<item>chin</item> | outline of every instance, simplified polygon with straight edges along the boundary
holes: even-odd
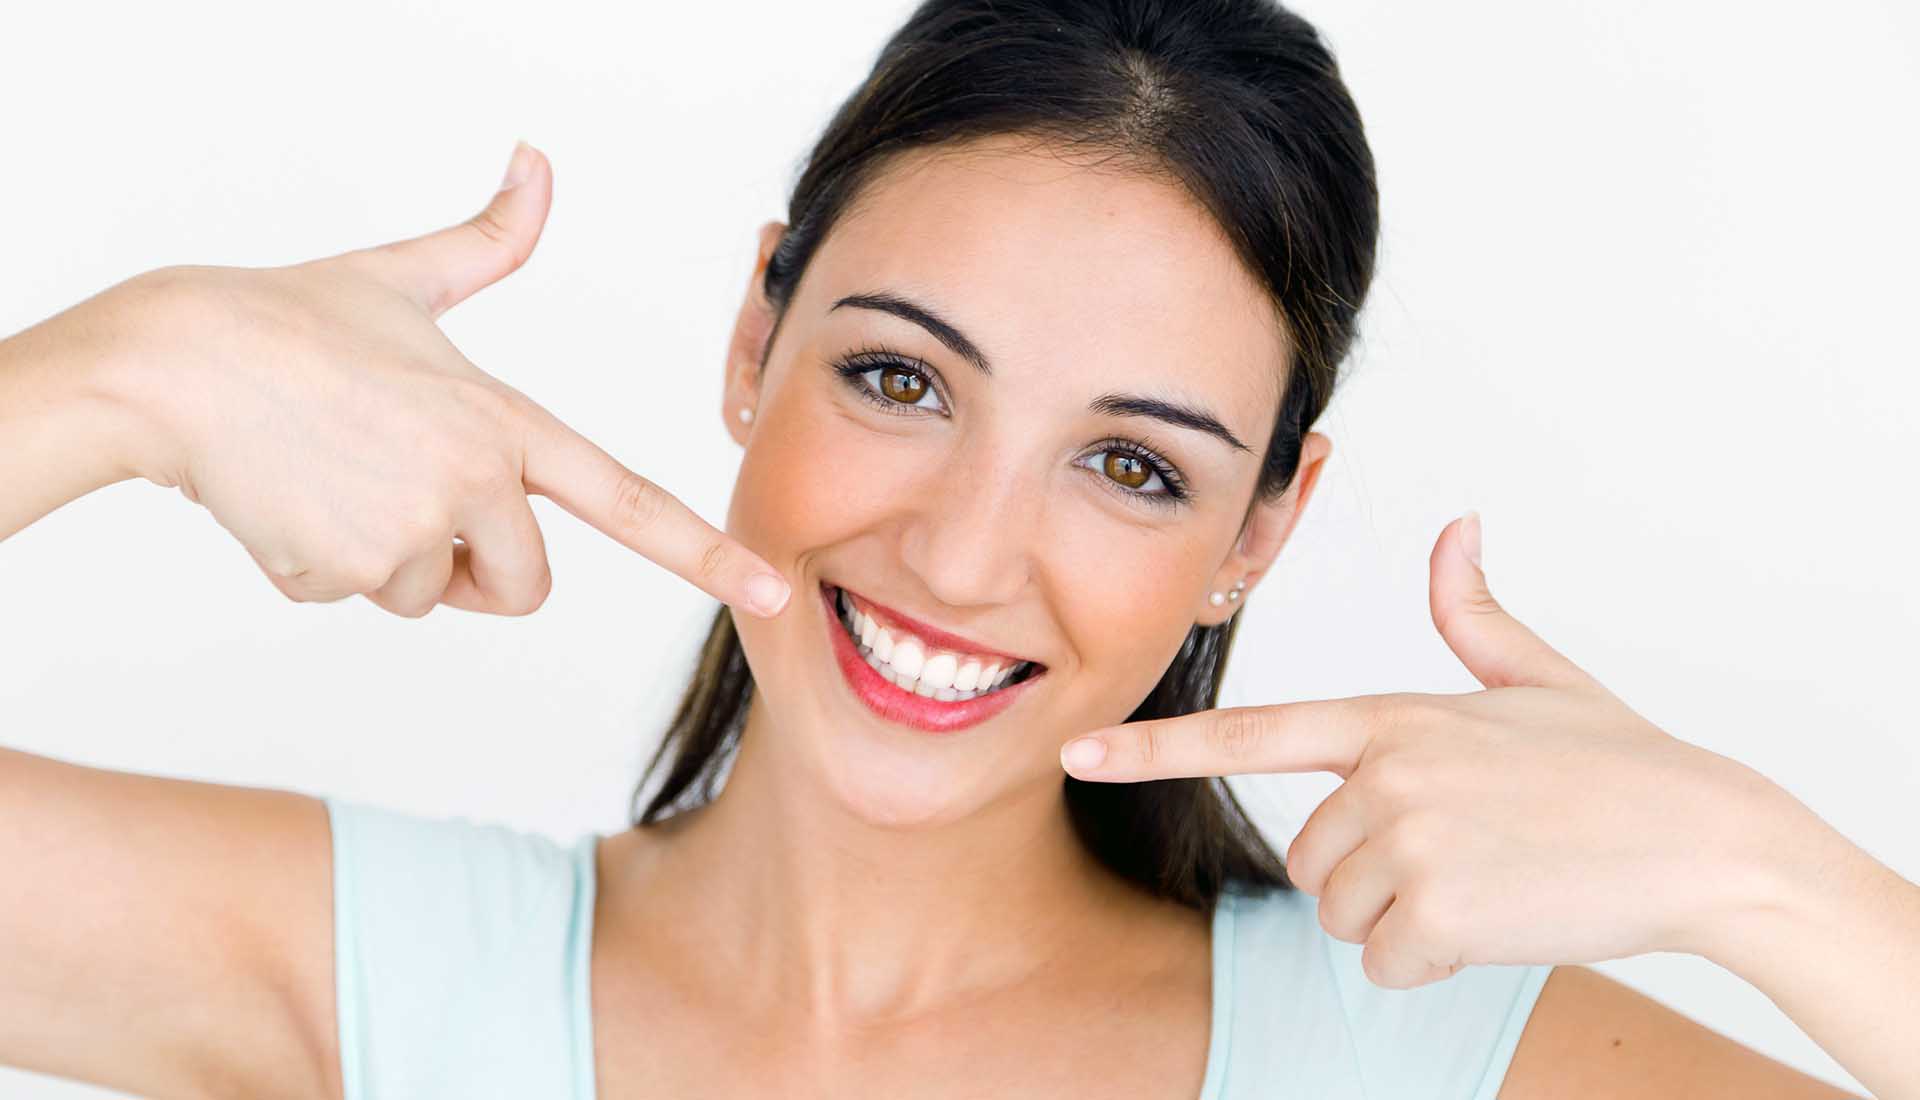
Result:
[[[981,792],[970,784],[959,783],[952,764],[927,758],[925,754],[890,753],[871,749],[849,753],[850,746],[843,742],[818,746],[829,759],[819,760],[820,778],[828,795],[851,817],[875,827],[904,830],[923,830],[941,827],[966,818],[978,810],[984,801]]]
[[[761,747],[781,784],[809,791],[796,797],[825,797],[851,818],[882,828],[925,830],[963,820],[1041,779],[1042,768],[1057,775],[1056,746],[1034,747],[1032,734],[1051,725],[1042,716],[1052,702],[1048,669],[1036,661],[1012,661],[994,688],[953,700],[930,698],[883,674],[886,662],[874,660],[875,646],[863,644],[850,613],[855,601],[881,615],[886,611],[826,580],[796,590],[796,598],[809,597],[772,622],[736,615],[735,626],[757,686],[755,705],[765,708],[763,733],[778,743]],[[885,629],[875,622],[866,633],[874,642]]]

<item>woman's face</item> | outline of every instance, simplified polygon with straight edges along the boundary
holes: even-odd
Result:
[[[746,448],[725,528],[789,577],[795,595],[777,619],[734,615],[772,743],[755,746],[793,778],[810,780],[861,818],[891,825],[933,825],[959,819],[1008,798],[1059,795],[1058,747],[1075,733],[1123,721],[1154,686],[1194,624],[1222,622],[1239,604],[1209,605],[1207,594],[1260,571],[1279,549],[1327,451],[1324,437],[1311,435],[1296,487],[1243,524],[1279,399],[1287,344],[1270,299],[1243,267],[1215,222],[1182,191],[1160,178],[1070,162],[1029,142],[995,139],[910,153],[872,180],[815,252],[780,323],[763,377],[756,372],[772,318],[754,274],[729,357],[727,426]],[[1039,675],[971,705],[998,712],[955,729],[959,706],[903,693],[857,658],[825,593],[841,587],[890,634],[895,677],[910,670],[903,616],[972,642],[921,647],[964,678],[970,652],[987,651],[1039,662]],[[1130,410],[1185,409],[1184,424]],[[762,267],[778,226],[762,234]]]

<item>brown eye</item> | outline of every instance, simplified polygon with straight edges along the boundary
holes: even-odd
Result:
[[[1119,451],[1108,451],[1104,465],[1106,475],[1121,484],[1131,489],[1138,489],[1145,485],[1154,472],[1150,469],[1137,457]]]
[[[916,373],[897,367],[884,367],[879,370],[882,391],[887,397],[905,404],[916,404],[926,391],[926,380]]]

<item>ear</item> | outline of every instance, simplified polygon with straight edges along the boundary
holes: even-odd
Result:
[[[741,417],[741,410],[758,410],[761,378],[761,367],[774,324],[775,312],[763,289],[763,280],[767,266],[786,229],[782,222],[765,223],[759,231],[756,260],[738,313],[726,356],[722,414],[729,434],[742,446],[746,444],[752,425]]]
[[[1276,499],[1256,501],[1244,524],[1238,541],[1207,591],[1220,593],[1225,597],[1243,578],[1246,584],[1236,599],[1227,598],[1216,607],[1208,596],[1204,596],[1196,620],[1200,625],[1216,625],[1229,619],[1246,601],[1259,579],[1271,566],[1305,509],[1333,446],[1330,437],[1311,430],[1305,435],[1293,485]]]

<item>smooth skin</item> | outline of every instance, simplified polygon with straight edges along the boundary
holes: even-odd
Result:
[[[535,491],[737,608],[746,573],[777,560],[806,600],[829,545],[873,554],[858,577],[912,577],[999,611],[1027,594],[1013,572],[965,572],[966,557],[935,552],[983,529],[952,510],[822,517],[863,527],[808,530],[796,516],[762,529],[794,443],[860,460],[884,432],[898,448],[962,445],[1011,456],[1027,432],[937,437],[855,404],[836,405],[840,435],[808,437],[811,402],[846,397],[797,374],[766,390],[747,368],[770,339],[770,311],[750,285],[729,362],[726,423],[742,439],[736,408],[758,405],[730,529],[770,554],[759,559],[450,351],[431,318],[525,260],[552,194],[546,162],[535,155],[529,172],[473,222],[414,242],[267,272],[175,268],[133,280],[0,344],[0,535],[98,486],[135,475],[182,488],[239,537],[279,589],[297,601],[362,594],[401,615],[442,603],[511,615],[536,609],[550,581],[521,509]],[[673,1072],[829,1071],[854,1095],[883,1072],[919,1093],[992,1081],[998,1093],[1190,1096],[1204,1039],[1206,939],[1184,915],[1167,916],[1074,862],[1036,883],[1109,908],[1070,910],[1085,923],[1034,925],[1060,965],[973,1002],[951,996],[899,1026],[889,1014],[902,995],[944,995],[920,937],[980,947],[938,960],[956,966],[1018,962],[1006,945],[885,921],[848,962],[823,924],[765,971],[766,1024],[715,998],[740,988],[680,969],[796,929],[720,922],[789,915],[732,903],[764,873],[795,874],[776,848],[736,843],[778,824],[777,751],[797,753],[803,809],[921,824],[976,814],[972,799],[1019,806],[1005,777],[1040,782],[1058,744],[1010,738],[974,773],[894,771],[919,782],[905,787],[856,770],[829,771],[824,728],[793,744],[763,736],[777,716],[756,705],[746,749],[721,799],[654,835],[633,831],[602,841],[593,982],[602,1096],[674,1095]],[[331,963],[330,835],[320,802],[288,792],[143,777],[0,751],[0,803],[19,827],[0,834],[0,1062],[156,1097],[341,1097]],[[1744,1048],[1580,966],[1558,965],[1534,1011],[1501,1097],[1846,1096]],[[1155,638],[1205,614],[1204,591],[1268,567],[1309,495],[1328,444],[1315,433],[1298,487],[1236,535],[1227,520],[1207,527],[1180,598],[1147,606]],[[770,694],[826,705],[815,669],[820,609],[809,602],[770,619],[735,616]],[[1149,563],[1168,537],[1090,480],[1067,482],[1087,524],[1126,522],[1139,531],[1127,550]],[[1068,180],[1058,198],[1129,199],[1115,210],[1189,232],[1173,204],[1106,178]],[[995,161],[991,180],[969,176],[988,212],[1038,209],[1014,162]],[[855,235],[835,234],[809,281],[884,274]],[[804,294],[782,339],[825,343],[863,336]],[[815,906],[871,884],[800,879],[776,897]],[[1092,630],[1047,649],[1055,673],[1097,653]],[[424,437],[431,441],[365,470],[340,457]],[[1092,678],[1058,704],[1085,718],[1108,692]],[[1065,312],[1050,308],[999,350],[1032,347]],[[1070,992],[1109,1005],[1135,1006],[1097,1017],[1060,1012]],[[933,175],[913,192],[950,213],[962,206]],[[868,204],[869,248],[887,244],[885,202]],[[1010,295],[994,324],[1018,322],[1035,295]],[[1245,468],[1220,464],[1214,497],[1227,500]],[[1027,637],[1048,637],[1040,605],[1022,602]],[[998,894],[1045,917],[1059,899]],[[1117,678],[1151,674],[1151,659],[1137,668],[1088,665]],[[894,209],[900,224],[932,225],[912,204]],[[698,891],[651,890],[660,880],[702,883]],[[948,868],[915,889],[953,888]],[[867,507],[900,508],[906,486]],[[232,434],[277,421],[249,445]],[[794,858],[846,855],[814,844]],[[1066,860],[1070,836],[1043,837]],[[334,514],[369,518],[335,531]],[[847,972],[808,972],[838,958]],[[956,242],[982,236],[955,222]],[[1034,403],[1017,389],[1006,410]],[[986,408],[984,388],[960,399]]]

